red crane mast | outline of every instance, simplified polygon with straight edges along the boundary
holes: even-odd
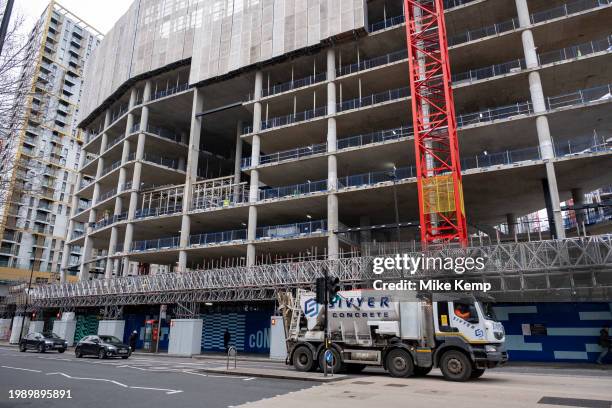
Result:
[[[467,230],[463,199],[462,181],[453,95],[452,91],[447,40],[442,0],[404,0],[404,8],[406,19],[406,31],[408,50],[417,175],[421,233],[421,240],[424,248],[433,243],[449,243],[458,242],[463,246],[467,245]]]

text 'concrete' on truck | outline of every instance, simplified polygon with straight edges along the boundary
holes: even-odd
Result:
[[[328,329],[330,344],[327,360],[328,367],[337,373],[343,371],[358,372],[369,366],[382,366],[394,377],[407,377],[415,375],[425,375],[438,366],[447,380],[464,381],[482,376],[486,368],[491,368],[505,364],[508,358],[504,346],[505,334],[502,324],[494,320],[481,303],[470,297],[458,297],[452,300],[434,300],[419,298],[412,292],[395,292],[368,290],[340,291],[328,306]],[[295,299],[289,293],[281,297],[281,305],[286,305],[284,309],[287,338],[287,363],[294,365],[298,371],[313,371],[325,365],[324,329],[324,306],[317,303],[315,293],[299,291]]]

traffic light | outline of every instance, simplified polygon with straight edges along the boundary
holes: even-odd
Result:
[[[337,277],[333,278],[329,278],[328,289],[328,294],[330,303],[334,300],[337,294],[340,290],[340,279]]]
[[[324,305],[325,303],[326,279],[322,277],[316,279],[316,302],[319,304]]]

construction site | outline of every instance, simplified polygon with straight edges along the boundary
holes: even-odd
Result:
[[[167,352],[175,323],[200,321],[199,352],[224,352],[223,331],[228,329],[240,353],[270,353],[268,338],[279,292],[311,288],[324,273],[338,278],[345,289],[373,287],[372,257],[402,253],[435,257],[483,257],[484,271],[461,276],[469,282],[490,284],[495,314],[504,327],[510,360],[525,361],[593,362],[599,353],[599,329],[612,325],[612,69],[612,0],[501,0],[235,1],[136,0],[88,58],[77,121],[83,140],[60,269],[60,283],[32,285],[28,297],[23,285],[3,299],[3,326],[49,328],[59,319],[76,341],[110,323],[120,339],[138,331],[138,348],[154,352]],[[414,277],[450,278],[443,271],[429,270]],[[389,278],[405,278],[398,270]]]

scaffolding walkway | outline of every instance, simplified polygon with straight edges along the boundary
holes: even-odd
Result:
[[[32,290],[29,309],[57,307],[99,307],[115,305],[160,304],[183,302],[258,301],[275,300],[277,292],[296,288],[311,289],[316,279],[327,269],[330,276],[338,277],[345,285],[369,287],[374,279],[416,279],[429,278],[444,279],[459,278],[471,282],[489,282],[492,286],[491,295],[498,300],[534,300],[609,300],[612,296],[612,235],[596,236],[556,240],[505,243],[462,248],[448,247],[420,252],[407,252],[408,256],[452,258],[462,257],[483,258],[485,266],[482,271],[456,275],[443,270],[430,270],[405,277],[405,271],[395,270],[387,271],[382,275],[373,275],[372,268],[375,256],[357,256],[334,260],[312,260],[301,262],[259,265],[250,267],[236,267],[142,276],[134,276],[38,286]]]

